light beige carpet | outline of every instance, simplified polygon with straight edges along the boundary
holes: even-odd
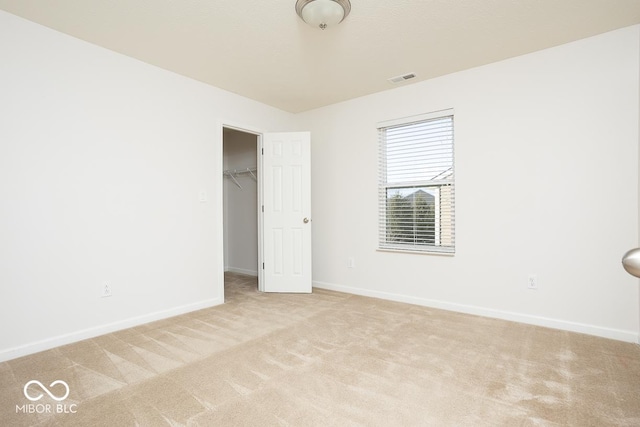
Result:
[[[0,426],[244,426],[640,426],[640,346],[555,330],[315,289],[312,295],[260,294],[254,279],[238,275],[227,276],[227,304],[0,363]],[[69,385],[69,396],[57,403],[34,383],[28,389],[29,396],[45,395],[40,401],[30,402],[23,394],[24,385],[35,378],[46,386],[59,379]],[[23,404],[52,405],[52,413],[25,413]],[[61,397],[65,388],[60,383],[49,389],[55,397]],[[58,404],[69,413],[56,414]]]

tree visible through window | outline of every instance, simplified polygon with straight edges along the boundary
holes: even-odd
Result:
[[[380,248],[385,249],[409,250],[454,253],[454,179],[453,156],[453,115],[448,111],[443,114],[434,114],[407,121],[379,127],[380,139]]]

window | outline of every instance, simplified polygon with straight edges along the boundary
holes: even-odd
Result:
[[[446,110],[421,116],[381,123],[378,127],[380,152],[379,179],[379,249],[445,253],[453,254],[455,249],[454,220],[454,207],[453,110]]]

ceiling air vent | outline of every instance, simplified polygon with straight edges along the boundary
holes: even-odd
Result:
[[[416,73],[408,73],[406,74],[394,77],[388,79],[389,82],[396,84],[416,77]]]

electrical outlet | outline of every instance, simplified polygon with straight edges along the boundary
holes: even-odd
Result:
[[[111,283],[108,281],[104,281],[101,287],[100,297],[108,297],[112,296],[112,290]]]
[[[533,274],[532,274],[528,276],[527,288],[533,290],[538,289],[538,280],[537,275]]]
[[[353,257],[349,257],[347,261],[347,267],[350,268],[354,268],[355,266],[355,259]]]

